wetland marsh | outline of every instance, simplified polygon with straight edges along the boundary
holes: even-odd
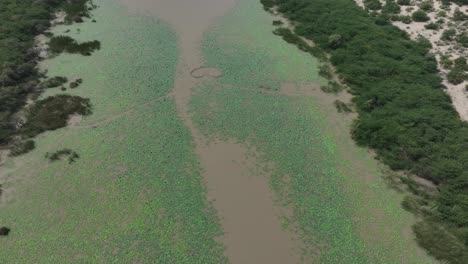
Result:
[[[1,263],[167,263],[433,263],[417,245],[410,227],[416,219],[400,207],[402,195],[389,188],[383,178],[382,168],[367,150],[356,147],[348,133],[354,114],[338,114],[333,104],[337,98],[349,102],[349,94],[327,95],[318,88],[327,81],[319,77],[319,61],[272,34],[274,17],[263,10],[260,1],[244,0],[94,0],[98,7],[93,13],[96,22],[56,26],[53,33],[69,35],[80,42],[98,39],[102,47],[90,56],[62,54],[40,64],[52,76],[83,79],[83,85],[65,93],[90,98],[94,114],[75,120],[66,128],[42,134],[37,138],[35,150],[1,165],[5,192],[0,203],[0,220],[12,229],[9,237],[0,239]],[[70,148],[81,157],[71,164],[65,161],[47,162],[44,154]],[[64,93],[58,89],[48,89],[43,97]]]

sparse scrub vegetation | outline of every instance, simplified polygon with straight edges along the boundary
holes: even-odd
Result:
[[[51,154],[47,153],[46,153],[45,157],[51,162],[59,161],[63,158],[67,157],[68,159],[69,164],[74,163],[79,157],[78,153],[70,149],[66,148],[57,151]]]
[[[335,93],[335,94],[340,92],[344,89],[342,85],[341,85],[337,82],[333,80],[329,80],[327,85],[323,86],[321,86],[321,90],[324,92],[329,93]]]
[[[441,36],[441,40],[447,41],[451,41],[454,40],[455,37],[457,33],[455,29],[451,28],[450,29],[444,30]]]
[[[75,89],[76,88],[81,84],[82,84],[83,80],[80,78],[76,79],[75,81],[71,82],[69,86],[71,89]]]
[[[350,105],[346,103],[339,100],[335,100],[334,104],[336,108],[339,113],[348,113],[352,112],[352,109]]]

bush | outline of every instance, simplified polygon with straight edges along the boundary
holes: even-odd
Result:
[[[75,81],[71,82],[69,86],[71,89],[75,89],[76,88],[82,83],[82,79],[80,78],[76,79]]]
[[[401,16],[401,22],[405,24],[410,24],[412,21],[411,17],[409,16]]]
[[[68,79],[65,77],[57,76],[46,80],[43,84],[44,87],[49,88],[53,88],[58,87],[68,82]]]
[[[343,86],[342,86],[335,81],[334,82],[333,80],[328,82],[328,85],[324,86],[321,86],[321,90],[324,92],[329,93],[338,93],[342,91],[344,89]]]
[[[417,241],[422,247],[430,249],[430,254],[438,260],[444,260],[450,263],[457,263],[461,264],[468,263],[468,252],[463,244],[461,244],[457,238],[438,224],[433,222],[426,221],[417,223],[413,228],[416,235]]]
[[[332,79],[333,75],[332,74],[332,70],[329,64],[324,63],[320,65],[319,70],[319,75],[324,78],[328,80]]]
[[[339,113],[348,113],[352,112],[351,106],[339,100],[335,100],[334,104],[336,108]]]
[[[424,26],[426,29],[433,30],[437,30],[439,29],[439,25],[435,23],[430,23]]]
[[[32,140],[28,140],[24,141],[21,141],[14,143],[11,149],[10,156],[19,156],[27,153],[35,149],[35,142]]]
[[[451,28],[452,29],[448,29],[444,31],[443,32],[441,36],[441,40],[448,41],[452,41],[456,35],[456,33],[457,33],[455,29]]]
[[[427,12],[431,11],[433,8],[432,1],[426,1],[424,2],[423,2],[419,5],[420,9],[421,9]]]
[[[382,13],[389,14],[399,14],[401,10],[400,6],[397,4],[396,4],[394,0],[386,0],[385,4],[382,9]]]
[[[382,5],[380,1],[378,0],[365,0],[364,3],[364,4],[367,9],[374,10],[380,10],[382,7]]]
[[[45,157],[49,159],[50,162],[54,162],[57,161],[62,160],[63,157],[68,157],[69,164],[70,164],[76,161],[79,157],[79,155],[74,151],[70,149],[66,148],[65,149],[59,150],[51,154],[47,153],[46,153]]]
[[[413,21],[418,22],[425,22],[429,20],[430,19],[427,14],[427,13],[422,10],[418,10],[414,12],[413,13],[411,17]]]
[[[101,46],[99,41],[91,41],[82,43],[78,43],[77,41],[70,37],[61,35],[62,36],[56,36],[52,38],[49,43],[49,48],[52,53],[58,54],[64,52],[81,54],[87,56],[92,55],[90,54],[96,50],[99,50]]]
[[[79,23],[83,22],[82,16],[83,17],[89,17],[89,12],[87,4],[91,0],[74,0],[72,1],[66,1],[63,7],[64,12],[65,10],[66,16],[65,20],[67,23],[71,23],[75,22]]]
[[[283,25],[283,22],[279,20],[274,20],[272,24],[275,26],[279,26]]]
[[[91,114],[91,106],[89,99],[85,99],[77,96],[63,95],[56,95],[36,102],[28,111],[26,118],[27,118],[26,124],[20,129],[20,133],[27,137],[33,137],[45,131],[58,129],[66,126],[70,115],[76,114],[85,115]]]
[[[457,68],[453,68],[447,75],[447,78],[449,82],[455,85],[457,85],[467,80],[468,76],[463,70]]]
[[[4,227],[0,227],[0,236],[8,236],[11,230],[10,228]]]
[[[397,0],[397,4],[402,5],[410,5],[411,0]]]
[[[457,8],[454,13],[454,17],[453,17],[455,21],[463,21],[468,20],[468,14],[467,16],[464,12],[460,11],[461,10]]]
[[[468,48],[468,33],[465,32],[458,35],[457,40],[457,42],[461,44],[463,47]]]

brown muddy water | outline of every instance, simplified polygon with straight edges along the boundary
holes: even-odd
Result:
[[[226,248],[225,253],[231,263],[269,263],[273,264],[299,263],[299,247],[296,243],[292,234],[282,229],[280,220],[274,206],[273,196],[268,184],[268,175],[254,175],[252,168],[256,167],[256,161],[246,155],[246,150],[242,145],[222,141],[208,142],[195,127],[189,113],[189,103],[193,90],[203,78],[215,77],[222,73],[213,68],[205,73],[201,72],[194,77],[194,70],[201,69],[210,65],[205,65],[201,53],[201,45],[204,34],[214,22],[236,4],[236,0],[121,0],[128,8],[132,12],[144,15],[150,15],[161,19],[170,25],[177,34],[180,56],[176,76],[174,91],[177,109],[185,124],[191,130],[196,150],[204,170],[204,177],[208,190],[208,199],[213,202],[221,221],[224,232],[223,242]]]

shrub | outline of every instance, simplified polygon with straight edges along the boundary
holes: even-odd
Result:
[[[49,159],[50,162],[54,162],[57,161],[62,160],[63,157],[68,157],[68,160],[70,164],[76,161],[79,157],[79,155],[74,151],[70,149],[66,148],[57,151],[51,154],[47,153],[46,153],[45,157]]]
[[[336,108],[339,113],[348,113],[352,112],[352,111],[351,107],[347,104],[339,100],[335,100],[334,103],[334,104]]]
[[[283,25],[283,22],[279,20],[274,20],[272,24],[275,26],[279,26]]]
[[[330,65],[324,63],[320,65],[319,70],[319,75],[324,78],[329,80],[330,79],[332,78],[332,71]]]
[[[342,91],[344,89],[343,86],[342,86],[335,81],[334,82],[333,80],[328,82],[328,85],[324,86],[321,86],[321,90],[324,92],[329,93],[338,93]]]
[[[11,230],[10,228],[4,227],[0,227],[0,236],[8,236]]]
[[[57,76],[46,80],[43,84],[44,87],[49,88],[53,88],[58,87],[62,85],[67,82],[68,82],[68,79],[65,77],[59,76]]]
[[[441,40],[449,41],[453,40],[456,35],[456,33],[457,33],[455,29],[451,28],[452,29],[448,29],[444,31],[443,32],[441,36]]]
[[[454,67],[457,68],[462,69],[460,70],[468,71],[468,68],[467,59],[463,57],[460,57],[454,60]]]
[[[410,5],[411,0],[397,0],[397,4],[402,5]]]
[[[42,100],[38,101],[29,109],[26,117],[27,121],[24,126],[20,129],[20,133],[28,137],[32,137],[45,131],[58,129],[66,126],[70,115],[76,114],[85,115],[91,114],[91,106],[89,99],[85,99],[77,96],[63,95],[55,95]]]
[[[382,5],[380,1],[378,0],[365,0],[364,3],[364,4],[367,9],[374,10],[380,10],[382,7]]]
[[[93,52],[100,49],[101,46],[99,41],[90,41],[82,43],[78,43],[77,41],[70,37],[61,35],[62,36],[56,36],[52,38],[49,43],[49,48],[52,53],[58,54],[64,52],[72,53],[76,53],[88,56]]]
[[[413,228],[416,235],[416,240],[422,247],[430,249],[429,251],[432,256],[439,260],[444,260],[450,263],[457,263],[462,264],[468,262],[468,252],[464,246],[464,245],[459,242],[457,238],[438,224],[432,222],[426,221],[417,223]]]
[[[82,16],[83,17],[89,17],[89,12],[87,4],[91,0],[75,0],[71,1],[66,1],[64,5],[63,4],[63,9],[67,15],[65,19],[66,22],[69,23],[75,22],[79,23],[83,22]]]
[[[425,22],[429,20],[430,19],[427,14],[427,13],[422,10],[418,10],[414,12],[413,13],[411,16],[412,20],[416,22]]]
[[[467,16],[464,12],[460,11],[461,10],[457,8],[454,13],[454,17],[453,17],[455,21],[463,21],[468,20],[468,14]]]
[[[464,32],[457,36],[457,42],[459,42],[463,47],[468,48],[468,33]]]
[[[397,4],[396,4],[394,0],[386,0],[385,4],[382,9],[382,13],[391,14],[399,14],[401,10],[400,6]]]
[[[454,68],[447,74],[447,78],[450,83],[457,85],[467,80],[468,76],[463,70],[458,68]]]
[[[440,63],[444,69],[449,69],[453,66],[453,62],[454,61],[450,60],[450,57],[446,55],[442,55],[440,59]]]
[[[35,149],[35,142],[32,140],[28,140],[24,141],[21,141],[14,143],[11,149],[10,156],[19,156],[27,153]]]
[[[439,29],[439,25],[435,23],[430,23],[424,26],[426,29],[433,30],[437,30]]]
[[[437,17],[446,17],[446,13],[447,15],[446,11],[442,10],[437,13]]]
[[[433,8],[432,2],[430,1],[424,1],[426,2],[422,2],[419,6],[421,9],[427,12],[431,11]]]
[[[401,16],[401,22],[405,24],[410,24],[412,21],[411,17],[409,16]]]

